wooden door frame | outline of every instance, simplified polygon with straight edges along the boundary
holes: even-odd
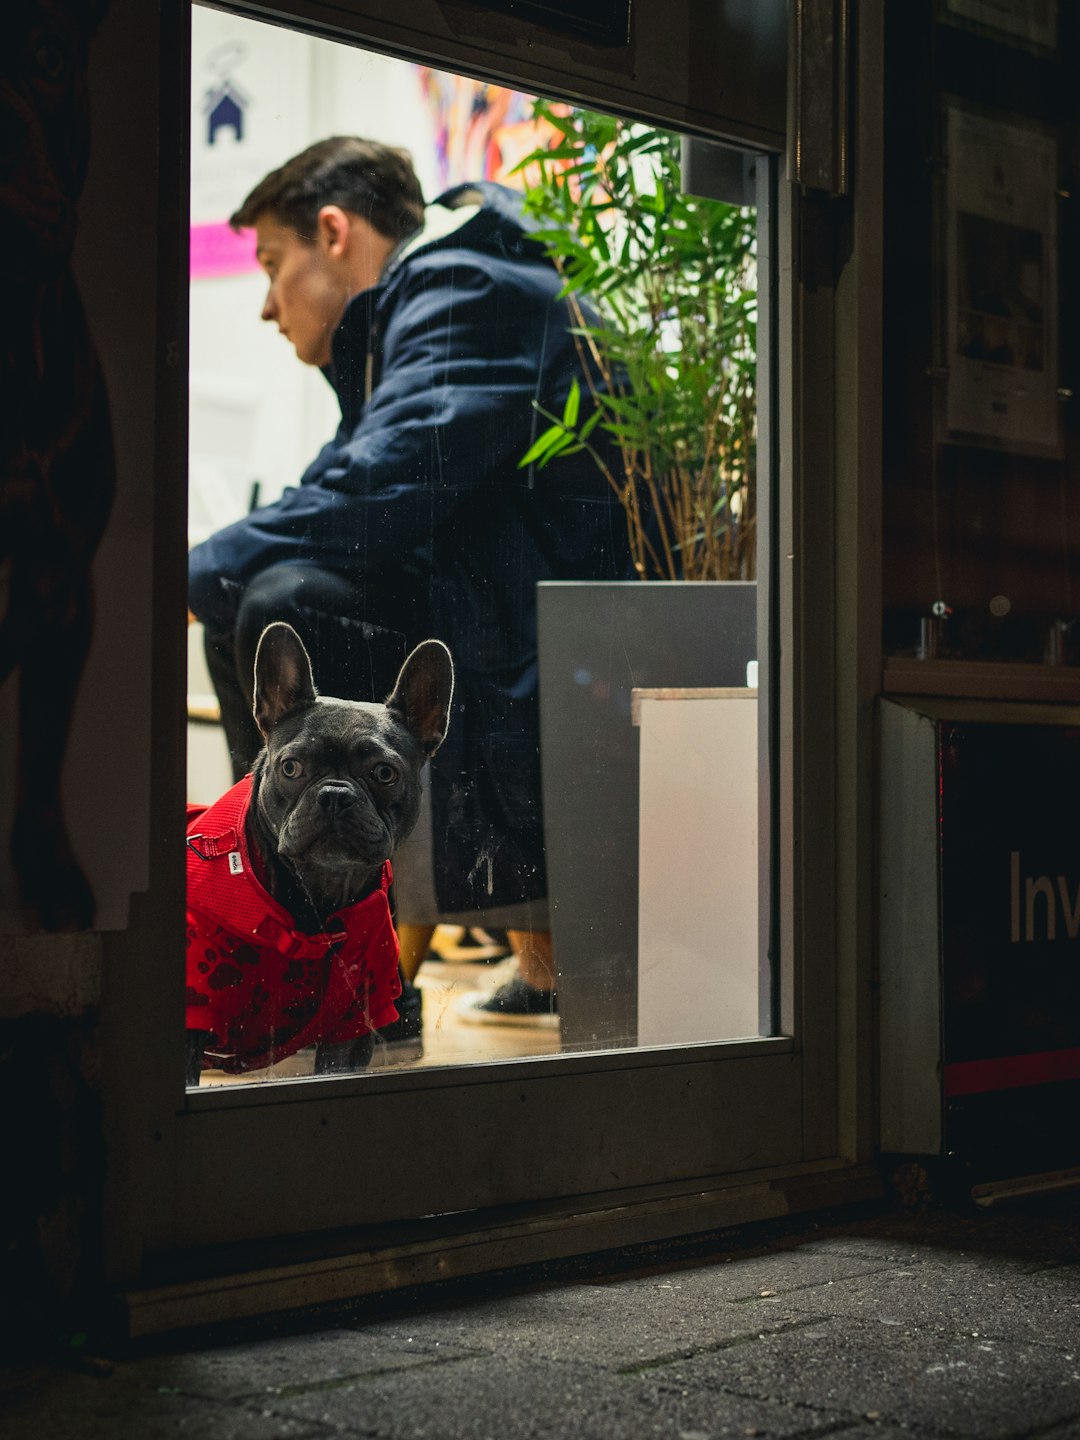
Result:
[[[504,1254],[490,1238],[501,1226],[522,1224],[560,1255],[625,1243],[632,1237],[685,1233],[794,1206],[867,1193],[872,1145],[872,704],[880,671],[880,531],[881,15],[878,3],[860,9],[853,199],[837,202],[804,196],[781,180],[777,233],[779,283],[773,333],[778,347],[779,571],[781,719],[778,727],[782,1036],[752,1046],[562,1059],[441,1073],[427,1080],[427,1165],[462,1095],[486,1093],[494,1143],[522,1108],[536,1112],[540,1131],[580,1110],[575,1098],[594,1086],[609,1117],[635,1115],[639,1134],[664,1137],[655,1154],[603,1178],[591,1152],[562,1180],[539,1167],[545,1181],[523,1202],[513,1198],[532,1145],[512,1145],[498,1174],[464,1176],[453,1190],[456,1205],[475,1207],[474,1256]],[[316,1156],[328,1183],[349,1185],[339,1159],[361,1119],[377,1134],[405,1133],[417,1077],[388,1075],[212,1097],[183,1094],[180,963],[182,924],[182,776],[176,767],[154,797],[151,891],[135,899],[129,931],[104,938],[103,1063],[109,1166],[106,1200],[107,1263],[112,1283],[146,1297],[181,1250],[191,1262],[206,1238],[226,1247],[342,1223],[340,1209],[304,1195],[295,1182]],[[153,712],[155,753],[181,755],[183,741],[185,468],[186,255],[182,247],[188,84],[187,0],[160,0],[161,167],[158,186],[159,310],[154,360],[158,375]],[[364,1255],[413,1254],[414,1263],[377,1271],[388,1284],[438,1275],[438,1246],[404,1245],[386,1187],[364,1232]],[[394,49],[384,5],[289,3],[244,6],[249,13],[308,18],[323,34],[351,19],[355,36]],[[747,1141],[763,1124],[753,1101],[765,1077],[789,1098],[801,1134],[787,1161]],[[304,1164],[236,1176],[236,1116],[244,1114],[253,1153],[304,1154]],[[722,125],[689,103],[649,101],[649,118],[717,135]],[[192,1203],[216,1182],[231,1193],[219,1228],[208,1236],[191,1223]],[[562,88],[621,109],[633,92],[618,76]],[[424,57],[480,70],[481,56],[433,30]],[[545,68],[520,51],[503,55],[498,77],[535,87]],[[695,1116],[673,1127],[670,1118],[706,1103],[712,1133]],[[234,1278],[258,1266],[249,1252],[233,1264]],[[320,1272],[309,1257],[289,1284]],[[275,1180],[289,1193],[275,1221]],[[737,1162],[709,1168],[727,1145]],[[627,1120],[621,1143],[632,1151],[632,1128]],[[357,1254],[354,1233],[340,1252]],[[746,1123],[727,1123],[744,1106]],[[321,1297],[314,1277],[304,1294]],[[221,1272],[220,1252],[205,1263]]]

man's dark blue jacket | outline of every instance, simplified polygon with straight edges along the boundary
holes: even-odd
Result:
[[[229,632],[242,588],[267,567],[294,559],[399,589],[406,584],[427,603],[428,631],[451,648],[459,681],[448,738],[432,770],[436,890],[442,911],[485,908],[545,894],[538,738],[536,584],[542,580],[623,578],[630,575],[625,518],[608,484],[589,454],[560,458],[542,470],[519,470],[518,462],[547,424],[535,407],[560,415],[572,380],[581,373],[558,274],[529,230],[518,196],[498,186],[479,183],[452,191],[435,203],[454,209],[481,203],[450,235],[410,246],[374,288],[353,298],[333,341],[333,364],[325,371],[340,400],[342,424],[293,489],[195,548],[190,555],[190,605],[211,632]]]

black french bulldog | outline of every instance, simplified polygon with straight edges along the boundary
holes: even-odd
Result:
[[[207,810],[188,811],[188,1084],[196,1084],[205,1059],[232,1072],[261,1068],[315,1043],[317,1074],[364,1068],[371,1056],[375,1030],[396,1018],[393,1000],[398,993],[397,946],[388,906],[389,857],[417,823],[421,801],[420,770],[445,738],[453,689],[453,666],[447,647],[427,639],[410,654],[385,705],[318,697],[307,652],[291,626],[277,622],[263,631],[255,661],[254,717],[266,743],[249,775]]]

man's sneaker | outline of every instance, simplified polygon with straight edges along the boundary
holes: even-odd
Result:
[[[512,953],[505,931],[489,931],[479,927],[455,927],[439,925],[434,932],[426,960],[452,964],[473,963],[492,964],[508,958]]]
[[[554,990],[541,990],[526,983],[518,974],[489,994],[478,993],[460,997],[455,1007],[458,1018],[467,1023],[508,1025],[535,1027],[557,1027],[559,1023],[558,1015],[557,994]]]
[[[396,1002],[399,1019],[375,1031],[375,1048],[371,1063],[373,1068],[406,1063],[420,1059],[423,1055],[422,1024],[422,993],[416,986],[402,977],[402,991]]]

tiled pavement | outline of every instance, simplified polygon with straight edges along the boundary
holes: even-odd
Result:
[[[465,1294],[405,1310],[367,1306],[318,1328],[280,1325],[270,1337],[206,1341],[131,1358],[88,1358],[73,1371],[41,1367],[0,1377],[0,1435],[5,1440],[118,1440],[197,1435],[208,1440],[325,1440],[352,1436],[386,1440],[631,1440],[844,1435],[845,1439],[1013,1440],[1017,1437],[1080,1440],[1080,1201],[1058,1198],[998,1210],[889,1215],[755,1234],[756,1249],[730,1249],[690,1261],[592,1279]]]

